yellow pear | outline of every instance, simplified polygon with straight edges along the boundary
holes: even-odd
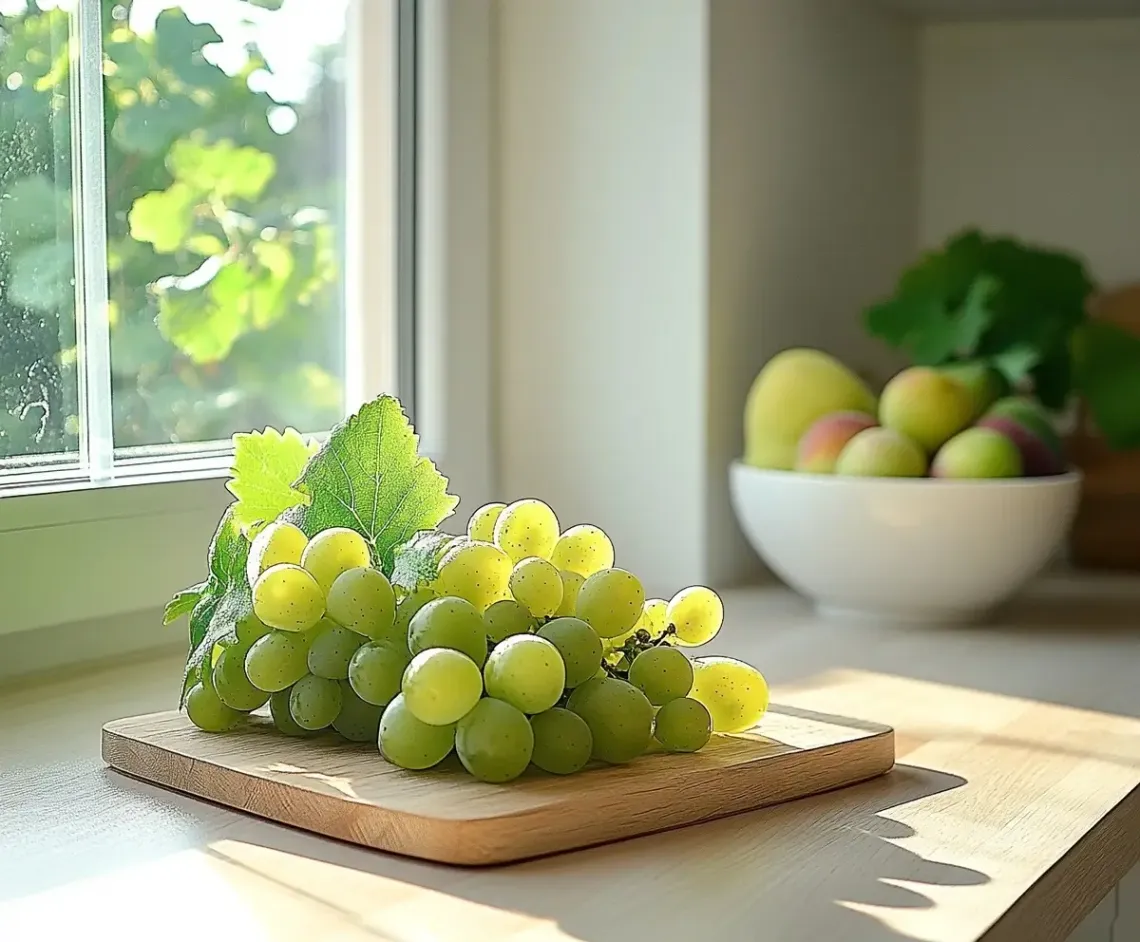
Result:
[[[819,418],[835,412],[852,411],[875,415],[877,406],[875,397],[860,378],[833,357],[819,350],[796,348],[780,352],[768,362],[754,380],[746,402],[744,431],[746,463],[759,468],[791,470],[795,465],[798,445],[805,432]]]

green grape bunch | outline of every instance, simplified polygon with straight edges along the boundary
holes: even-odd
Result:
[[[463,537],[434,536],[409,542],[407,556],[381,571],[363,534],[347,526],[321,528],[310,538],[296,525],[280,518],[254,533],[244,568],[253,611],[241,618],[232,638],[215,646],[185,698],[189,719],[202,730],[221,733],[237,728],[251,712],[264,711],[280,733],[298,738],[329,730],[350,741],[374,744],[383,760],[410,772],[433,768],[453,754],[472,777],[488,783],[508,783],[533,768],[536,774],[571,775],[598,763],[623,764],[657,753],[693,753],[707,746],[716,734],[738,733],[758,725],[769,704],[765,678],[749,664],[723,656],[690,657],[687,650],[714,640],[725,616],[718,594],[702,585],[683,588],[669,599],[648,598],[638,576],[615,565],[614,544],[602,529],[585,523],[562,530],[554,510],[538,499],[484,505],[473,513]]]

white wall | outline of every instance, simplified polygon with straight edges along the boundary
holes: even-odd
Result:
[[[935,244],[963,225],[974,224],[1079,251],[1088,258],[1095,276],[1108,284],[1140,278],[1140,18],[1092,21],[934,24],[923,29],[921,236],[924,245]]]
[[[742,450],[742,407],[750,382],[767,359],[786,347],[804,345],[828,349],[857,370],[881,378],[899,361],[866,336],[861,325],[861,309],[891,290],[900,268],[912,258],[916,241],[917,157],[917,34],[911,20],[869,4],[823,0],[711,0],[710,6],[709,409],[708,496],[709,574],[716,583],[736,582],[759,569],[736,526],[727,495],[725,468]]]
[[[501,0],[498,9],[498,360],[499,472],[503,497],[542,496],[555,507],[565,525],[589,520],[605,527],[616,543],[619,563],[639,573],[654,592],[675,590],[704,572],[703,520],[707,359],[705,351],[705,3],[698,0]]]
[[[766,358],[789,345],[806,344],[832,350],[858,369],[881,375],[895,359],[864,336],[858,319],[863,306],[887,292],[917,242],[917,35],[912,21],[872,5],[811,0],[500,0],[498,8],[499,167],[498,402],[501,483],[505,499],[534,493],[548,498],[568,523],[592,519],[612,532],[622,560],[664,591],[698,580],[724,584],[754,575],[760,566],[740,536],[727,497],[726,467],[742,450],[742,411],[748,385]]]

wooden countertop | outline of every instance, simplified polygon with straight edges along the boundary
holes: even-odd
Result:
[[[772,940],[1049,942],[1062,939],[1140,857],[1140,582],[1055,578],[1043,583],[992,627],[946,629],[835,625],[820,622],[789,594],[770,589],[727,593],[728,625],[711,648],[753,660],[776,683],[775,699],[794,706],[890,723],[897,728],[899,766],[888,777],[843,791],[681,830],[501,868],[468,870],[419,863],[324,840],[153,788],[104,769],[98,757],[100,724],[118,716],[169,707],[177,687],[180,665],[173,655],[0,692],[0,940],[15,942],[80,938],[212,942],[363,940],[580,940],[584,942]]]

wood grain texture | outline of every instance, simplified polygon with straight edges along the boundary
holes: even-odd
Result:
[[[373,747],[345,743],[332,736],[298,740],[280,735],[264,717],[255,717],[250,725],[226,734],[203,733],[176,711],[112,721],[103,728],[102,757],[113,768],[154,783],[313,832],[369,847],[439,862],[468,865],[505,863],[687,825],[825,792],[887,773],[894,763],[894,733],[888,726],[773,706],[755,732],[715,737],[705,749],[694,755],[652,754],[624,766],[597,766],[568,777],[532,771],[508,785],[489,785],[470,778],[451,755],[437,770],[407,773],[382,760]]]

